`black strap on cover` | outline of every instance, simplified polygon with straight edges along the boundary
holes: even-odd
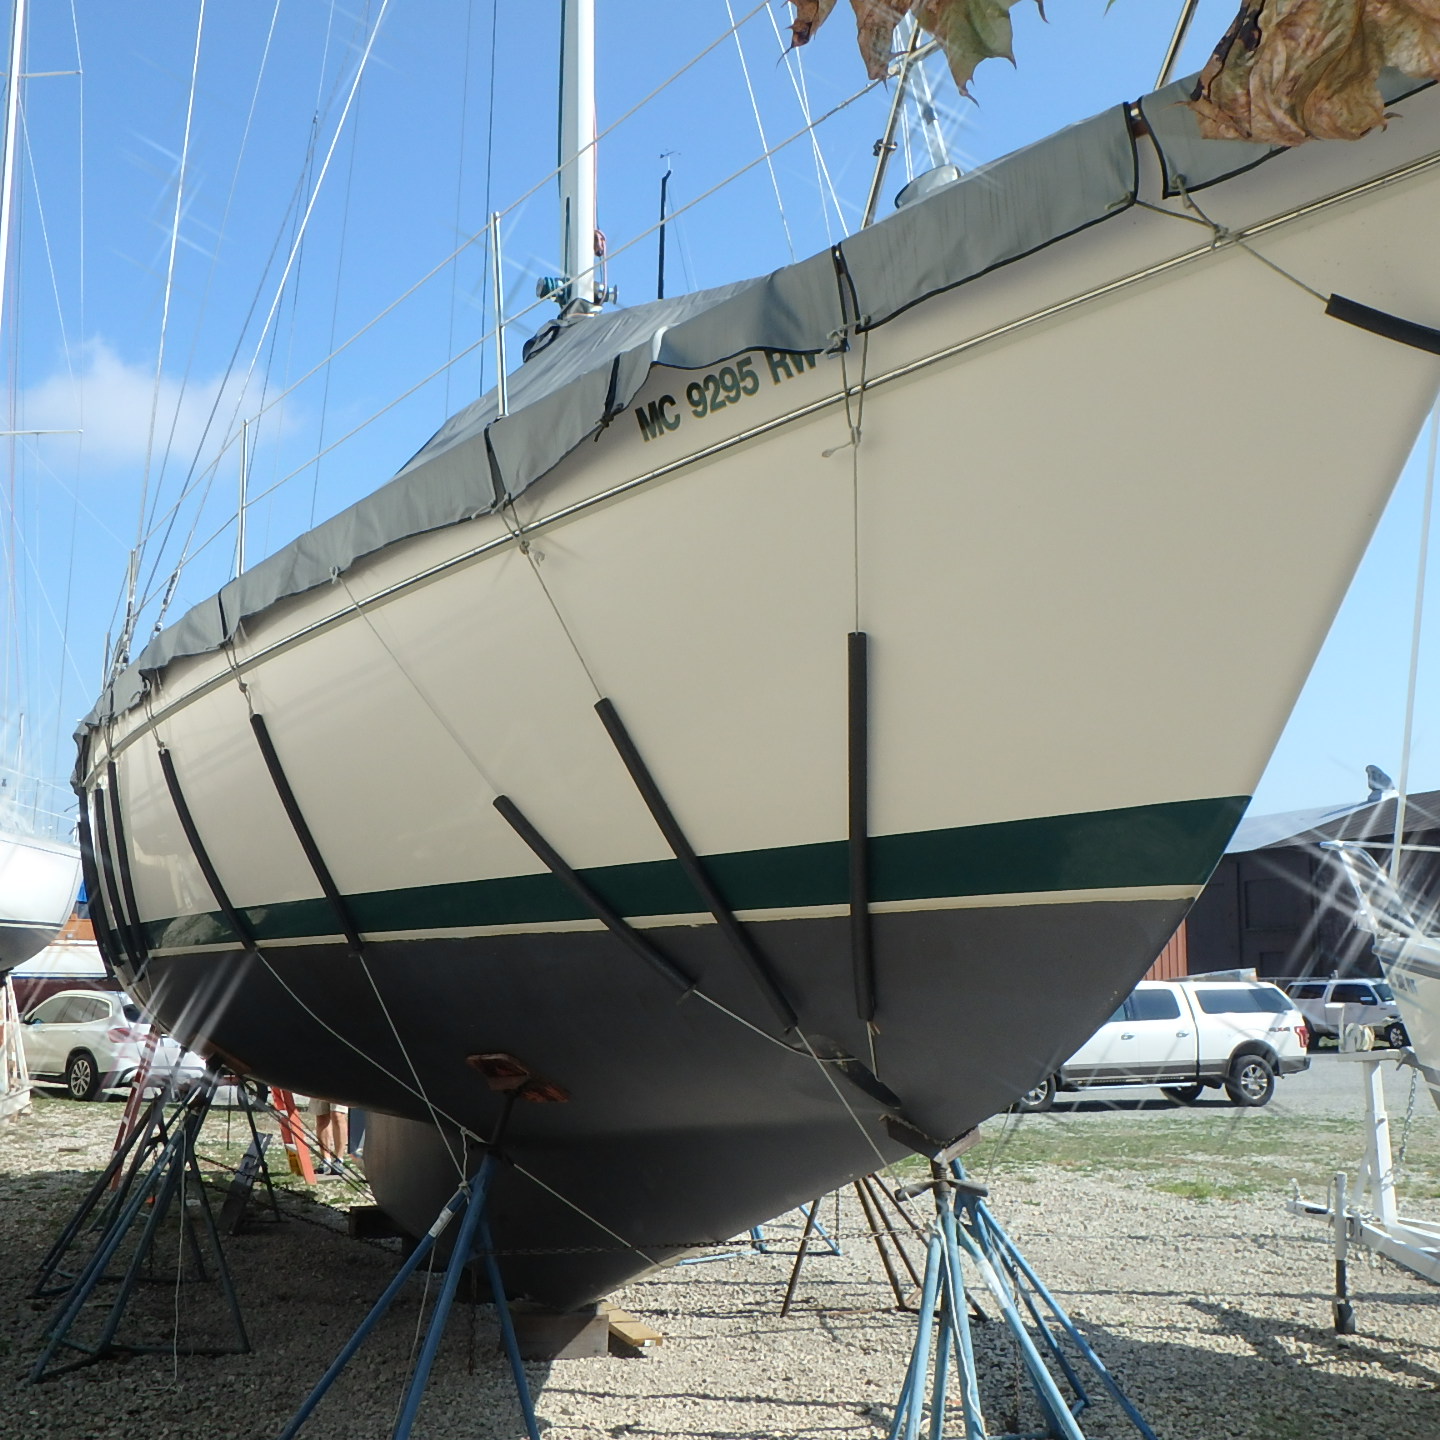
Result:
[[[493,802],[494,807],[540,860],[591,912],[618,939],[685,995],[695,990],[695,983],[656,946],[615,911],[557,852],[508,796],[500,795]]]
[[[102,803],[108,794],[114,850],[120,885],[119,899],[123,899],[123,907],[117,902],[118,917],[131,937],[137,975],[142,975],[149,962],[149,954],[134,888],[120,796],[120,787],[117,767],[112,757],[107,763],[107,793],[97,792],[97,803]]]
[[[196,861],[217,904],[236,938],[248,949],[254,949],[253,933],[231,902],[222,884],[200,836],[180,785],[171,753],[167,748],[161,747],[158,753],[159,762],[180,823]]]
[[[1344,322],[1399,343],[1440,356],[1440,329],[1408,320],[1332,293],[1327,303],[1325,313]]]
[[[250,723],[270,777],[297,839],[326,898],[335,914],[341,929],[353,951],[359,953],[363,951],[363,942],[352,915],[327,866],[305,819],[279,759],[262,715],[251,712]]]
[[[636,787],[675,856],[717,925],[745,964],[787,1033],[798,1028],[798,1016],[767,960],[720,893],[675,818],[611,702],[603,698],[594,706]]]
[[[125,959],[134,969],[138,963],[127,927],[116,909],[116,888],[108,849],[102,797],[98,789],[94,792],[97,833],[92,832],[89,811],[89,797],[81,793],[78,820],[83,872],[92,922],[102,943],[102,954],[109,960],[111,955]],[[113,927],[109,918],[112,913],[115,917]]]
[[[853,977],[858,1018],[868,1023],[874,1019],[876,1004],[870,901],[870,877],[868,795],[868,636],[863,632],[851,632],[848,637],[848,766],[850,929]]]

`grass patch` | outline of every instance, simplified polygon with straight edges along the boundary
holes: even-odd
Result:
[[[1156,1190],[1198,1200],[1238,1199],[1287,1191],[1293,1178],[1306,1194],[1322,1194],[1338,1170],[1357,1176],[1364,1146],[1359,1117],[1315,1116],[1216,1107],[1211,1109],[1079,1110],[1040,1115],[998,1117],[986,1125],[981,1142],[964,1158],[968,1171],[979,1180],[1012,1183],[1041,1169],[1140,1180]],[[1406,1201],[1440,1200],[1440,1116],[1417,1110],[1399,1174],[1399,1190]],[[1400,1116],[1392,1118],[1392,1141],[1398,1158],[1403,1127]]]

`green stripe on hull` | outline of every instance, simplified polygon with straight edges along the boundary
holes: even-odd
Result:
[[[1228,797],[877,837],[871,841],[873,902],[1204,884],[1249,802],[1246,797]],[[347,898],[357,925],[367,933],[529,925],[589,919],[591,914],[549,873],[358,894]],[[842,840],[708,856],[705,862],[732,909],[742,911],[842,905],[848,902],[848,845]],[[620,914],[632,917],[693,913],[702,908],[678,864],[671,860],[598,867],[582,873]],[[334,914],[323,898],[250,907],[243,911],[258,940],[298,939],[336,934]],[[233,939],[218,912],[149,923],[146,928],[151,948],[166,949],[225,943]]]

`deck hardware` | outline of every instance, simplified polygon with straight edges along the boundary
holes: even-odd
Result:
[[[859,1018],[869,1024],[875,1017],[876,997],[870,905],[869,785],[868,694],[868,637],[863,631],[850,632],[847,643],[849,862],[850,925],[852,964],[856,1006]]]
[[[561,881],[612,934],[680,991],[682,999],[696,988],[696,983],[647,938],[620,916],[557,852],[508,796],[500,795],[493,802],[494,807],[557,879]]]
[[[611,701],[603,697],[594,708],[655,822],[705,906],[751,974],[787,1033],[796,1030],[799,1018],[771,966],[747,930],[742,926],[722,896],[681,828]]]

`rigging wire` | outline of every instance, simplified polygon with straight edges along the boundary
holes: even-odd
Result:
[[[456,235],[462,234],[461,223],[468,129],[474,10],[470,4],[465,9],[465,21],[458,148],[453,229]],[[448,325],[446,351],[453,351],[458,297],[459,263],[451,267],[451,276]],[[451,375],[448,369],[445,375],[442,421],[451,413]],[[492,0],[492,11],[498,4],[498,0]],[[490,214],[487,207],[483,213]]]
[[[232,433],[224,448],[235,442],[234,424],[283,298],[331,164],[359,90],[390,4],[390,0],[380,0],[379,11],[369,33],[329,145],[300,220],[249,363],[235,400],[227,429]],[[158,629],[174,593],[174,584],[185,562],[183,550],[155,624]],[[261,407],[255,417],[255,421],[294,390],[294,385],[285,388],[276,399]],[[233,373],[233,361],[220,386],[222,395]],[[192,537],[203,509],[203,503],[188,534]],[[207,494],[215,466],[212,464],[206,486]],[[192,487],[187,485],[180,498],[190,493]],[[128,624],[133,634],[134,619],[131,615]],[[145,544],[143,535],[137,545],[137,551]]]
[[[488,232],[488,227],[471,235],[353,333],[339,346],[334,348],[291,384],[277,394],[270,405],[279,403],[321,369],[330,364],[341,354],[399,306],[452,263],[466,250]],[[608,126],[597,134],[596,143],[603,139],[682,77],[702,59],[726,41],[732,32],[728,30],[716,38],[633,105]],[[534,195],[542,190],[559,175],[561,167],[557,166],[549,172],[499,212],[502,219],[518,210]],[[156,522],[142,540],[142,545],[154,536],[160,522],[171,520],[176,509],[193,492],[201,477],[196,475],[188,482],[175,503]],[[754,8],[739,19],[736,26],[742,26],[767,7],[768,0],[761,0]],[[532,311],[538,309],[547,302],[538,301],[514,315],[507,317],[507,326],[516,322]],[[848,101],[842,103],[820,118],[815,124],[821,123],[846,105]],[[872,83],[851,97],[851,101],[866,93],[879,82]],[[758,160],[738,171],[730,179],[737,178],[753,166]],[[236,437],[232,435],[225,443],[227,448],[236,442]],[[788,140],[773,148],[772,154],[788,144]],[[636,239],[642,239],[652,233],[653,227]],[[699,198],[706,198],[717,186]],[[494,335],[492,330],[484,338],[489,339]],[[240,345],[237,340],[236,351],[238,355]],[[381,21],[377,18],[376,25],[377,30]],[[389,0],[383,0],[383,5],[388,5]],[[343,126],[344,116],[339,123]],[[227,368],[226,379],[230,375]],[[728,179],[720,184],[728,183]]]
[[[490,32],[483,212],[487,217],[491,215],[495,120],[496,76],[499,0],[492,0]],[[485,323],[491,264],[482,266],[480,301],[481,324]],[[481,350],[479,372],[479,393],[485,393],[486,350]],[[498,328],[503,296],[497,293],[495,300],[496,325],[492,329]],[[499,235],[499,218],[494,221],[493,234]],[[492,232],[487,226],[487,238]]]
[[[767,10],[782,59],[785,65],[803,117],[808,124],[813,119],[802,51],[786,41],[772,7]],[[811,146],[816,169],[817,189],[822,196],[821,213],[828,244],[834,244],[834,236],[824,198],[827,192],[837,220],[843,231],[845,222],[838,194],[823,154],[818,135],[812,129]]]
[[[883,83],[883,77],[866,84],[796,131],[689,201],[670,212],[665,223],[670,224],[760,164],[852,105]],[[354,436],[437,377],[476,348],[490,341],[495,333],[493,328],[405,391],[360,421],[321,454],[327,453]],[[293,384],[280,392],[257,414],[256,418],[275,405],[367,331],[454,258],[457,250],[357,331],[332,354],[316,364]],[[194,551],[187,551],[172,573],[171,580],[176,579],[185,565],[227,531],[233,520],[229,520]],[[320,456],[312,455],[253,499],[260,500],[308,469]],[[608,253],[611,260],[647,239],[660,227],[657,221]],[[506,319],[507,327],[548,304],[548,300],[538,299]],[[206,470],[213,471],[225,454],[223,450]],[[184,500],[183,494],[168,515]],[[168,599],[159,617],[168,610]]]
[[[190,81],[181,151],[176,179],[175,200],[170,231],[161,320],[137,521],[137,534],[126,583],[126,618],[119,645],[120,654],[127,654],[135,620],[134,609],[139,576],[140,550],[144,536],[158,415],[180,227],[183,211],[198,80],[199,63],[204,30],[206,0],[199,0]]]
[[[1440,448],[1440,400],[1431,410],[1426,474],[1415,585],[1415,593],[1400,765],[1399,771],[1390,870],[1391,883],[1397,890],[1401,887],[1399,871],[1406,814],[1426,585],[1437,463],[1437,452]]]
[[[797,256],[773,158],[768,155],[768,143],[741,36],[736,22],[731,0],[723,0],[730,20],[741,69],[762,149],[767,151],[766,162],[790,260],[793,264]],[[765,13],[773,15],[767,4]]]

